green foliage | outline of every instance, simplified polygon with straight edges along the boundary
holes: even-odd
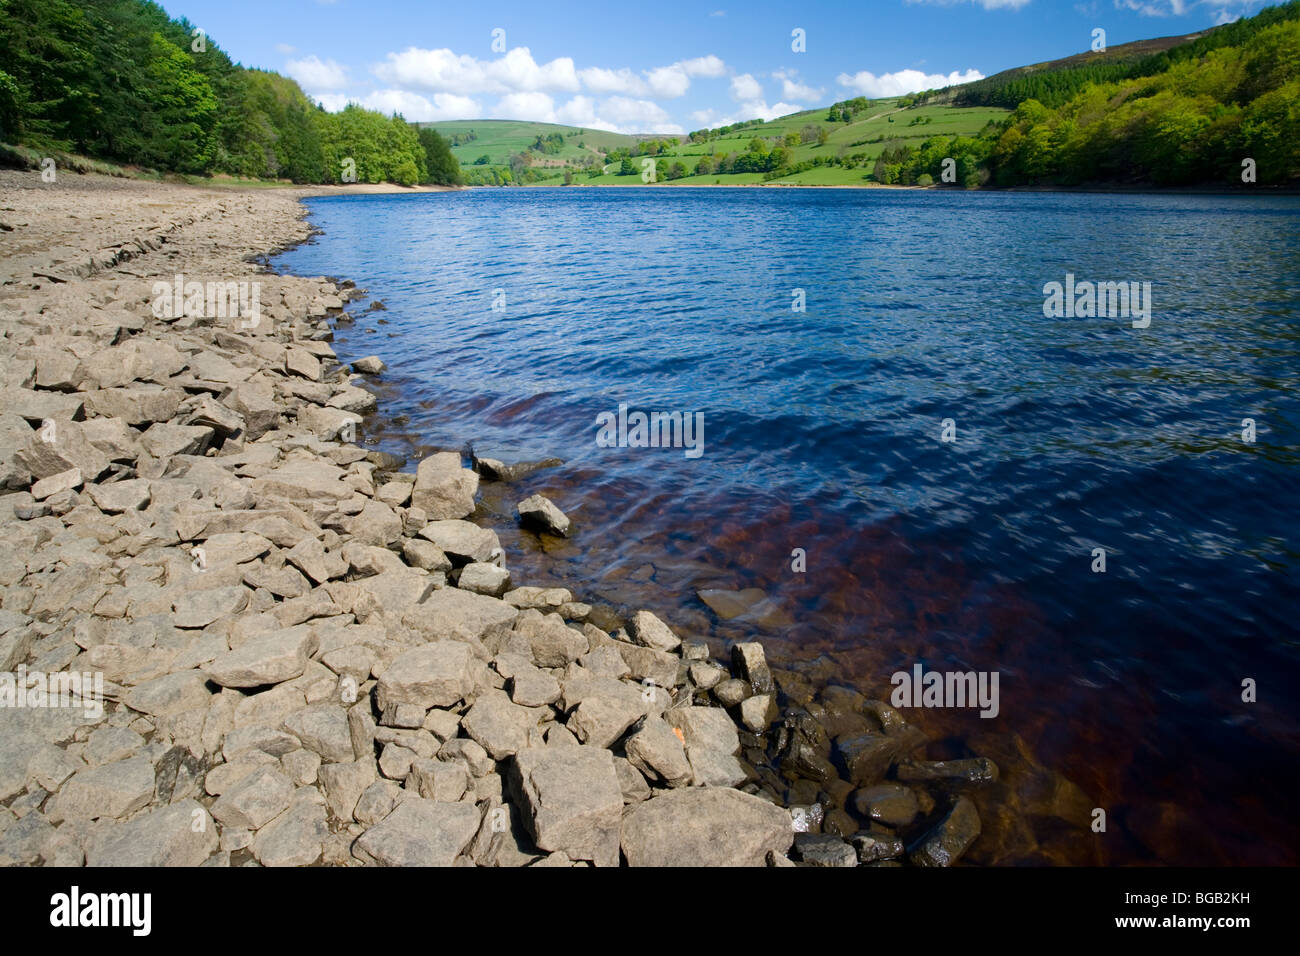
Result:
[[[1300,178],[1300,19],[1295,19],[1300,3],[1266,10],[1252,21],[1240,21],[1232,31],[1215,31],[1194,44],[1197,54],[1182,53],[1180,46],[1142,62],[1160,67],[1160,71],[1111,82],[1087,82],[1056,106],[1031,98],[1022,100],[1001,126],[991,126],[976,137],[931,138],[919,150],[885,151],[873,172],[879,182],[909,182],[926,173],[938,179],[943,157],[956,158],[964,185],[1078,184],[1097,181],[1170,186],[1201,184],[1240,184],[1243,159],[1254,159],[1259,183],[1281,184]]]
[[[105,160],[191,174],[225,173],[245,178],[286,178],[296,182],[339,182],[342,157],[354,157],[361,181],[455,181],[460,171],[445,149],[436,151],[432,174],[426,145],[403,120],[351,107],[342,114],[328,114],[308,100],[294,81],[274,73],[240,67],[208,36],[198,43],[188,20],[172,20],[159,5],[140,0],[0,0],[0,139],[70,151]]]
[[[422,182],[443,185],[460,185],[463,181],[460,165],[452,153],[449,142],[431,127],[423,127],[418,130],[418,137],[425,159],[426,174]]]

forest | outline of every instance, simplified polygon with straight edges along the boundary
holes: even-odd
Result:
[[[1065,80],[1058,73],[1023,78],[1011,116],[972,137],[934,137],[917,146],[886,151],[875,166],[875,178],[882,183],[919,184],[954,182],[965,186],[1074,185],[1093,183],[1151,183],[1164,186],[1242,183],[1283,184],[1300,177],[1300,4],[1293,1],[1149,58],[1122,79],[1096,79],[1073,70]],[[1063,97],[1062,89],[1081,78],[1078,88]]]
[[[235,64],[213,39],[184,19],[174,21],[156,3],[133,0],[0,0],[0,142],[70,153],[153,170],[203,176],[218,174],[250,179],[281,179],[301,183],[376,182],[457,184],[461,170],[445,141],[436,132],[354,105],[332,114],[310,101],[292,78]]]

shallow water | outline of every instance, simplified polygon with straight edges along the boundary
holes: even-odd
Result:
[[[465,446],[508,461],[557,455],[568,462],[515,488],[483,487],[518,581],[571,584],[583,599],[656,608],[686,636],[709,637],[718,652],[734,637],[758,633],[776,663],[883,698],[897,669],[1000,671],[1000,715],[986,720],[972,710],[908,711],[934,738],[932,756],[991,755],[1003,766],[1003,783],[980,802],[986,833],[972,857],[981,862],[1296,863],[1297,828],[1291,808],[1296,775],[1300,517],[1300,197],[661,188],[657,189],[477,190],[451,194],[337,197],[308,202],[321,237],[276,259],[282,270],[351,278],[388,306],[338,330],[341,358],[378,354],[387,362],[379,420],[367,427],[383,448],[410,453]],[[1151,282],[1151,325],[1135,329],[1129,317],[1045,318],[1043,285],[1078,280]],[[632,410],[703,414],[703,455],[689,458],[683,448],[598,447],[596,417],[623,405]],[[513,501],[540,490],[575,519],[575,537],[546,547],[512,529]],[[739,621],[720,622],[694,593],[705,587],[761,587],[770,599]],[[1107,809],[1106,834],[1078,825],[1079,807]],[[1258,703],[1242,702],[1242,679],[1258,681]],[[806,572],[792,571],[793,550],[806,551]],[[1106,550],[1106,572],[1094,573],[1094,548]],[[1255,420],[1255,442],[1242,441],[1245,418]],[[794,289],[803,289],[806,311],[792,311]],[[944,419],[951,419],[956,441],[941,441]]]

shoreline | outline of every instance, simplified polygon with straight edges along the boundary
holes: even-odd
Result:
[[[383,361],[338,365],[331,328],[363,294],[352,281],[275,274],[254,265],[311,238],[305,197],[389,191],[364,187],[241,190],[80,176],[43,186],[37,174],[0,171],[0,204],[9,253],[0,269],[5,395],[1,521],[14,550],[0,565],[0,671],[100,673],[105,705],[97,720],[60,708],[0,710],[0,862],[53,865],[420,865],[793,865],[946,865],[957,860],[981,832],[975,805],[951,785],[996,780],[997,768],[983,758],[932,764],[918,758],[926,738],[891,707],[850,690],[788,681],[752,640],[720,650],[678,634],[651,612],[585,605],[580,594],[511,581],[496,533],[473,523],[478,484],[500,467],[441,451],[415,469],[357,444],[379,403],[365,385]],[[188,281],[252,285],[262,291],[256,319],[159,309],[159,289],[180,274]],[[526,474],[508,488],[525,497]]]

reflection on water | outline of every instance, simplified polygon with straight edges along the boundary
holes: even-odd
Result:
[[[731,640],[758,634],[778,665],[884,697],[892,671],[925,668],[1001,672],[1001,715],[989,721],[970,711],[910,711],[931,737],[930,757],[989,755],[1003,768],[1000,783],[977,796],[986,831],[969,857],[977,862],[1170,863],[1295,863],[1297,831],[1289,806],[1296,759],[1297,480],[1297,314],[1300,301],[1300,199],[1272,198],[750,190],[503,191],[428,196],[335,198],[311,204],[323,237],[278,259],[291,272],[349,276],[389,306],[339,330],[340,356],[380,355],[390,366],[380,390],[384,417],[366,426],[382,447],[416,456],[434,447],[465,447],[508,460],[561,456],[568,462],[512,488],[485,484],[483,509],[500,533],[518,581],[567,584],[587,600],[660,610],[684,636],[705,637],[720,655]],[[1096,280],[1151,281],[1155,308],[1150,329],[1133,330],[1125,319],[1044,319],[1041,286],[1071,273]],[[595,417],[623,403],[635,409],[705,413],[705,455],[692,461],[678,449],[597,448]],[[534,491],[550,495],[576,522],[574,538],[545,544],[513,527],[513,503]],[[753,588],[767,595],[748,615],[722,622],[697,598],[699,588]],[[1259,680],[1259,702],[1240,701],[1245,677]],[[1093,808],[1107,810],[1107,833],[1088,830]],[[1256,443],[1241,441],[1242,419],[1257,422]],[[953,419],[957,442],[940,442],[942,420]],[[791,312],[793,289],[804,289],[807,312]],[[1092,572],[1095,548],[1106,551],[1106,573]],[[806,572],[792,570],[793,549],[807,552]]]

